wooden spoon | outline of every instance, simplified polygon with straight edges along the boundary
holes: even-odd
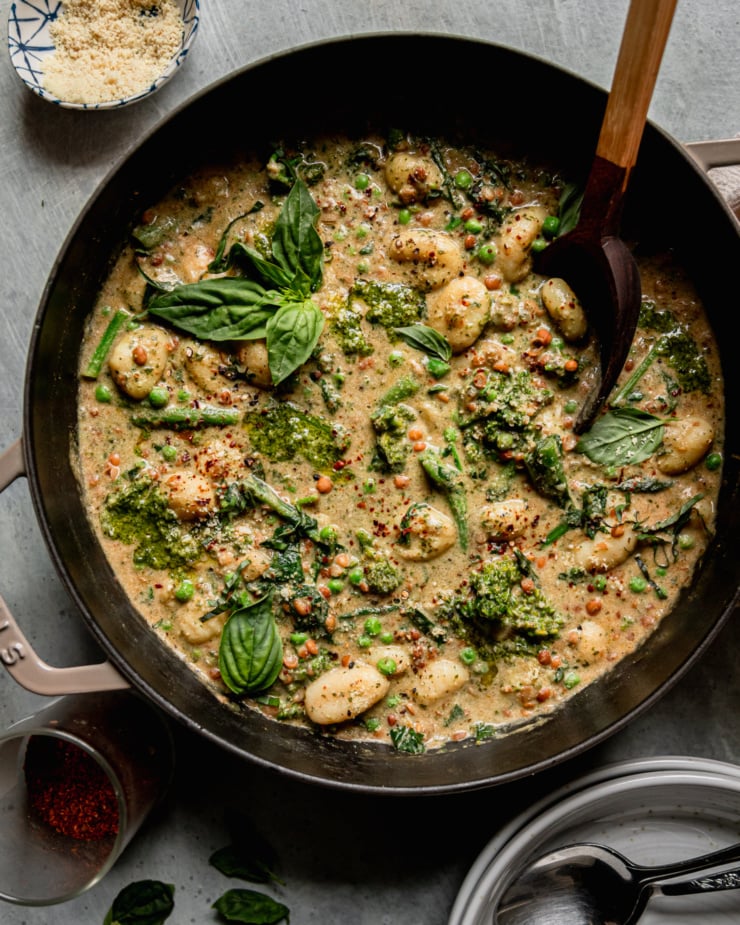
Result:
[[[630,250],[618,236],[624,195],[637,155],[651,99],[677,0],[631,0],[612,84],[593,162],[587,181],[578,222],[573,230],[556,239],[537,256],[537,271],[564,278],[577,294],[600,343],[600,374],[580,410],[574,426],[576,434],[586,430],[608,397],[624,365],[635,333],[641,301],[641,286],[639,272]]]

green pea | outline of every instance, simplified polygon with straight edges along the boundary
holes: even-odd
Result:
[[[308,633],[304,632],[294,632],[289,637],[290,641],[293,645],[298,647],[302,645],[306,642],[309,637]]]
[[[361,173],[356,176],[354,181],[354,185],[357,190],[362,191],[366,190],[370,183],[370,178],[367,174]]]
[[[634,593],[643,593],[647,587],[647,580],[642,576],[633,576],[629,582],[629,589]]]
[[[694,537],[689,534],[681,533],[678,537],[678,544],[679,548],[686,550],[694,548],[695,543]]]
[[[365,727],[368,732],[374,732],[378,730],[380,726],[380,721],[377,717],[372,717],[365,720]]]
[[[428,371],[435,379],[439,379],[448,374],[451,368],[449,364],[444,361],[437,358],[432,357],[428,359],[427,366]]]
[[[184,603],[192,599],[194,592],[194,587],[193,582],[189,579],[183,579],[175,591],[175,597],[179,602]]]
[[[560,226],[560,219],[556,216],[547,216],[544,220],[542,228],[543,234],[548,237],[554,237],[558,233]]]
[[[476,653],[474,649],[470,647],[466,647],[461,650],[459,654],[460,660],[466,665],[472,665],[476,659]]]
[[[458,189],[469,189],[473,182],[473,175],[466,169],[461,169],[454,175],[454,182]]]
[[[477,258],[485,265],[490,265],[495,261],[497,254],[496,248],[494,244],[490,242],[486,242],[479,247],[477,251]]]
[[[379,672],[387,676],[390,676],[396,673],[397,669],[397,663],[392,657],[388,656],[382,658],[377,662],[376,666]]]
[[[412,215],[410,209],[401,209],[398,214],[398,222],[402,225],[406,225],[410,223]]]
[[[722,461],[722,454],[714,452],[710,454],[706,457],[705,464],[706,468],[711,471],[715,471],[720,468]]]
[[[168,444],[165,444],[160,451],[161,456],[168,462],[173,462],[177,457],[178,453],[176,448]]]
[[[96,387],[95,392],[95,397],[98,402],[103,403],[109,403],[112,399],[112,394],[109,387],[101,384]]]
[[[365,633],[371,636],[375,636],[379,635],[382,629],[382,624],[380,620],[377,616],[370,616],[365,620],[364,627]]]
[[[189,401],[190,395],[187,390],[182,389],[177,392],[177,401],[184,402]]]
[[[387,631],[381,633],[379,637],[380,642],[387,645],[393,643],[395,640],[394,635],[391,631]]]
[[[331,544],[336,542],[338,537],[337,531],[335,527],[330,525],[328,525],[320,529],[319,535],[319,539],[326,544]]]
[[[465,222],[465,229],[468,233],[475,234],[479,234],[483,230],[483,226],[481,222],[477,219],[471,218]]]
[[[347,576],[350,583],[351,584],[356,586],[362,583],[364,576],[364,571],[360,568],[354,568],[349,572]]]
[[[567,414],[571,414],[575,413],[578,409],[579,405],[577,401],[573,399],[566,401],[564,406],[564,410]]]
[[[540,236],[534,240],[531,246],[531,250],[536,253],[542,252],[548,245],[547,241],[544,237]]]
[[[327,581],[327,586],[333,594],[338,594],[343,590],[344,586],[344,582],[337,578],[332,578]]]
[[[371,637],[366,635],[361,635],[357,640],[357,644],[362,648],[368,648],[372,645],[372,641],[373,641]]]
[[[151,390],[148,396],[149,404],[154,408],[161,408],[166,406],[169,401],[169,391],[164,387],[157,386]]]
[[[562,682],[565,688],[569,690],[573,688],[579,684],[581,680],[579,676],[576,672],[570,671],[563,676]]]
[[[500,343],[507,345],[510,345],[514,343],[515,339],[514,335],[508,333],[504,333],[499,336]]]

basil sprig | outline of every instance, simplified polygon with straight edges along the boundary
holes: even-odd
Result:
[[[235,694],[255,693],[264,690],[273,684],[281,670],[283,653],[282,642],[273,613],[272,596],[268,595],[254,602],[233,609],[223,628],[219,652],[219,668],[223,682]]]
[[[267,258],[243,242],[235,241],[227,251],[221,245],[209,269],[218,273],[237,265],[245,275],[206,279],[195,283],[178,285],[167,291],[158,290],[149,300],[145,308],[149,313],[202,340],[219,341],[266,339],[270,372],[276,386],[307,361],[316,346],[324,326],[324,315],[310,297],[321,285],[323,274],[323,244],[315,226],[319,210],[303,181],[296,177],[277,220],[271,243],[271,257]]]
[[[586,455],[592,462],[607,466],[619,466],[636,464],[650,457],[661,446],[664,432],[664,424],[661,419],[647,412],[632,408],[624,408],[611,411],[598,418],[590,430],[580,438],[576,446],[576,450]]]
[[[424,324],[414,324],[407,326],[394,328],[394,332],[408,345],[427,354],[429,356],[448,363],[451,358],[452,352],[450,344],[444,336],[434,329]]]

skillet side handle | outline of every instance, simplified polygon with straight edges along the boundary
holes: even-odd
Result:
[[[25,474],[25,467],[22,443],[21,439],[18,439],[5,450],[0,456],[0,493],[19,477]]]
[[[128,689],[130,685],[110,662],[84,666],[64,668],[52,668],[38,656],[30,645],[1,597],[0,598],[0,659],[11,677],[24,688],[36,694],[51,696]]]
[[[131,685],[115,668],[110,662],[78,667],[56,668],[50,666],[39,658],[26,639],[4,601],[0,596],[0,660],[15,681],[31,692],[50,696],[126,689]],[[0,455],[0,493],[25,472],[25,467],[21,440],[19,439]]]
[[[707,141],[685,143],[684,147],[687,152],[705,173],[712,168],[740,165],[740,137]]]

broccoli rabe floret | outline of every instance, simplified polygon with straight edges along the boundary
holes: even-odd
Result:
[[[371,416],[371,421],[376,434],[376,458],[373,466],[384,471],[397,472],[403,468],[410,452],[410,444],[404,439],[409,423],[416,419],[415,411],[404,403],[381,405]]]
[[[387,558],[378,558],[364,568],[364,575],[365,581],[372,592],[379,594],[389,594],[396,590],[402,583],[402,577],[400,573]]]
[[[642,304],[639,323],[645,330],[658,332],[658,336],[645,357],[625,383],[610,403],[614,406],[630,398],[642,378],[658,358],[674,372],[680,387],[684,392],[699,391],[708,392],[711,388],[711,377],[707,362],[691,334],[683,327],[670,310],[658,310],[653,302],[647,301]]]
[[[534,420],[539,411],[553,400],[553,394],[550,390],[537,387],[531,374],[524,369],[511,374],[492,370],[484,372],[478,370],[462,392],[459,419],[460,427],[467,431],[489,451],[499,454],[508,454],[526,449],[533,439]]]
[[[535,582],[514,556],[488,562],[479,570],[471,573],[467,588],[444,603],[442,611],[458,633],[466,638],[481,638],[495,644],[508,634],[514,634],[530,641],[557,636],[566,619],[549,602]]]

